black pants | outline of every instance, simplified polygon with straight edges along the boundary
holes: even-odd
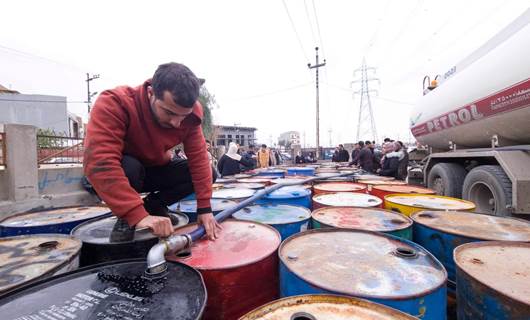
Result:
[[[166,205],[170,205],[184,198],[194,192],[192,180],[187,160],[179,159],[173,160],[168,164],[164,166],[150,167],[146,167],[138,160],[132,156],[124,155],[121,162],[122,167],[128,179],[131,186],[139,193],[146,193],[144,192],[156,193],[157,197]],[[216,178],[215,170],[212,170],[213,182],[215,182]]]

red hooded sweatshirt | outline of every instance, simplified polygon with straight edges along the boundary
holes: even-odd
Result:
[[[130,185],[121,166],[122,155],[129,155],[137,159],[146,166],[162,166],[169,163],[170,157],[168,150],[182,142],[184,146],[197,198],[197,208],[210,208],[212,173],[209,164],[205,140],[201,128],[203,113],[202,106],[198,103],[193,107],[193,112],[184,119],[179,128],[161,128],[151,113],[147,90],[150,80],[135,88],[124,86],[102,92],[95,103],[91,112],[84,143],[84,173],[98,194],[105,202],[116,216],[125,218],[132,227],[148,215],[143,206],[143,202],[140,196]]]

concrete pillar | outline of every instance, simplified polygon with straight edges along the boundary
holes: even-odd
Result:
[[[28,125],[5,124],[4,128],[6,135],[6,167],[7,179],[8,199],[14,201],[21,201],[36,198],[38,198],[38,180],[36,127]]]

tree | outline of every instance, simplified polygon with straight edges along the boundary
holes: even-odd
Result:
[[[203,111],[204,115],[203,114],[202,128],[205,138],[211,141],[215,141],[214,133],[213,118],[211,110],[213,107],[218,106],[216,101],[215,96],[210,93],[207,88],[203,85],[200,90],[199,100],[203,107]]]

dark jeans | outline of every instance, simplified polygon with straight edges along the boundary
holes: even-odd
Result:
[[[139,193],[149,192],[156,193],[157,197],[166,205],[170,205],[184,198],[194,192],[192,180],[188,165],[188,160],[180,159],[173,160],[168,164],[164,166],[150,167],[145,167],[142,163],[132,156],[124,155],[121,164],[128,179],[131,186]],[[215,170],[212,170],[213,182],[217,179]]]

